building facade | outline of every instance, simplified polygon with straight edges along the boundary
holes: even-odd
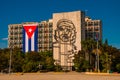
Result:
[[[91,18],[87,17],[85,17],[85,13],[82,11],[74,11],[72,12],[54,13],[53,14],[53,18],[47,21],[37,22],[27,22],[19,24],[12,24],[8,25],[8,48],[12,48],[17,47],[23,50],[23,25],[28,24],[30,25],[33,24],[37,23],[39,25],[37,26],[38,28],[37,48],[38,46],[37,50],[38,52],[50,50],[53,51],[53,57],[55,60],[55,64],[61,65],[64,70],[71,70],[71,69],[74,64],[73,65],[74,54],[77,54],[80,49],[81,51],[82,46],[81,45],[81,41],[88,39],[92,39],[97,40],[95,39],[102,40],[102,24],[101,20],[92,20]]]
[[[73,65],[74,54],[77,54],[80,49],[81,51],[81,41],[85,40],[85,28],[84,30],[85,26],[84,24],[85,22],[85,17],[84,12],[80,11],[75,11],[73,12],[58,13],[54,13],[53,16],[53,36],[54,34],[53,41],[53,56],[55,60],[55,63],[61,65],[64,70],[71,70],[71,69]]]
[[[85,37],[86,39],[90,39],[97,40],[95,39],[102,40],[102,24],[101,20],[93,20],[89,17],[85,17]]]
[[[38,49],[36,50],[39,52],[48,50],[52,50],[52,20],[48,20],[50,21],[43,21],[39,23],[38,22],[27,22],[19,24],[12,24],[8,25],[8,48],[12,48],[17,47],[21,49],[22,51],[23,49],[23,25],[28,25],[29,24],[30,25],[38,23],[36,24],[38,24],[37,28],[38,26],[38,32],[37,45]]]
[[[8,26],[8,48],[12,48],[17,47],[22,49],[22,37],[23,39],[22,32],[22,27],[23,29],[22,24],[11,24],[9,25]]]
[[[51,50],[51,52],[53,48],[52,47],[52,31],[53,33],[52,29],[53,31],[52,24],[53,26],[52,20],[48,20],[50,21],[41,21],[43,22],[39,23],[38,30],[38,52],[44,51],[48,50],[47,51]]]

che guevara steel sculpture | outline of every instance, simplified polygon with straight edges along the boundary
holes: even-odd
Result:
[[[67,19],[60,19],[57,23],[56,27],[57,27],[55,31],[54,38],[56,41],[56,42],[54,43],[59,44],[66,46],[63,48],[70,47],[66,49],[64,49],[64,54],[68,54],[67,57],[68,55],[67,59],[71,54],[75,54],[77,49],[76,45],[75,47],[76,37],[76,29],[72,21]]]

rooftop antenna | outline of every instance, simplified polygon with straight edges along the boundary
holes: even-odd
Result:
[[[85,14],[87,17],[88,10],[85,10]]]

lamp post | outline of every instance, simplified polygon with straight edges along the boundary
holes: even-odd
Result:
[[[11,63],[12,59],[11,61],[12,55],[12,47],[11,45],[10,51],[10,55],[9,59],[10,57],[9,64],[9,74],[11,74]]]
[[[99,57],[98,46],[98,39],[97,41],[97,66],[98,72],[100,72],[99,65]]]
[[[97,56],[98,58],[97,53],[97,52],[96,50],[95,57],[96,55],[95,64],[95,71],[99,70],[98,69],[98,64],[97,66],[98,63],[97,58],[98,60]]]

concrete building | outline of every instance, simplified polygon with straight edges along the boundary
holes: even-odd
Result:
[[[80,11],[73,11],[75,12],[70,12],[58,13],[54,13],[53,16],[53,36],[54,34],[53,41],[53,54],[55,61],[55,63],[61,65],[64,70],[71,70],[71,69],[73,65],[74,54],[77,54],[78,51],[81,50],[81,41],[84,40],[85,40],[85,24],[84,26],[85,21],[85,17],[84,12]]]
[[[23,49],[23,25],[26,24],[33,24],[37,23],[38,25],[38,40],[37,38],[38,43],[37,45],[38,49],[37,51],[39,52],[49,50],[53,51],[53,57],[55,60],[55,64],[57,64],[61,65],[64,70],[71,70],[71,69],[74,64],[73,65],[74,54],[77,54],[78,51],[81,50],[81,41],[85,40],[86,39],[91,39],[91,38],[95,40],[97,38],[100,40],[102,40],[102,24],[101,20],[92,20],[91,18],[87,17],[85,17],[85,13],[81,11],[74,11],[72,12],[54,13],[52,19],[51,19],[47,21],[37,22],[27,22],[19,24],[12,24],[8,25],[8,48],[12,48],[17,47]]]
[[[52,34],[53,30],[52,26],[53,28],[52,24],[53,26],[52,20],[48,20],[50,21],[41,21],[43,22],[39,23],[38,30],[38,52],[44,51],[49,50],[47,51],[51,50],[51,52],[53,48],[52,45]]]
[[[12,48],[17,47],[22,49],[22,37],[23,39],[22,34],[22,24],[12,24],[8,25],[8,48]]]
[[[38,47],[37,45],[38,49],[37,51],[40,52],[41,51],[52,50],[52,20],[48,20],[50,21],[43,21],[39,23],[38,24]],[[29,24],[34,24],[38,22],[24,22],[26,23],[16,24],[12,24],[8,25],[8,48],[12,48],[17,47],[23,50],[23,25],[27,24],[31,25]]]
[[[85,17],[85,39],[92,39],[96,40],[96,37],[98,40],[102,40],[102,24],[101,20],[93,20],[89,17]]]

